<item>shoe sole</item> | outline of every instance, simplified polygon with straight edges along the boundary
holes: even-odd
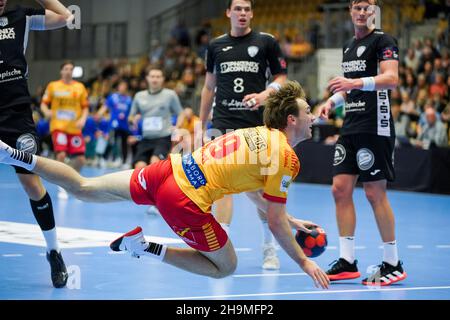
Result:
[[[124,237],[134,236],[135,235],[143,231],[141,227],[138,227],[133,230],[123,235],[110,243],[110,247],[112,251],[119,252],[123,250],[120,250],[120,245],[122,242]]]
[[[361,277],[361,276],[360,272],[343,272],[336,275],[328,275],[329,280],[332,281],[348,280],[355,279]]]
[[[391,282],[375,283],[362,281],[362,284],[366,286],[382,287],[391,285],[398,282],[405,280],[407,278],[407,274],[404,272],[401,277],[396,277],[399,279],[393,280],[389,281]]]

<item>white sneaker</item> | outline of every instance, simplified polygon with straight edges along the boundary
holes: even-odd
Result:
[[[132,257],[139,258],[143,251],[148,248],[148,244],[144,237],[141,227],[138,227],[133,230],[125,234],[114,241],[110,245],[111,251],[126,251],[130,253]]]
[[[58,187],[58,199],[63,200],[67,200],[69,199],[69,195],[66,190],[59,186]]]
[[[161,215],[159,211],[156,206],[149,206],[147,210],[147,214],[153,216],[159,216]]]
[[[275,245],[271,243],[272,244],[265,244],[263,247],[263,263],[262,268],[266,270],[279,270],[280,268],[280,264],[279,259],[277,256]]]
[[[9,164],[10,164],[10,156],[11,153],[10,152],[11,149],[7,144],[0,140],[0,163]]]

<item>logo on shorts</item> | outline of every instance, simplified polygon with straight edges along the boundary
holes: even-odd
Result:
[[[344,146],[340,144],[337,144],[335,150],[334,160],[334,164],[332,165],[337,166],[339,165],[345,160],[346,156],[346,150]]]
[[[180,237],[184,237],[186,233],[190,231],[190,228],[185,228],[184,230],[180,231],[176,231],[176,232]]]
[[[82,144],[82,141],[80,137],[76,136],[72,137],[71,141],[71,145],[75,148],[80,148]]]
[[[248,49],[248,53],[250,56],[250,57],[254,58],[258,53],[259,52],[259,48],[255,46],[250,46]]]
[[[369,170],[374,165],[375,159],[374,154],[369,149],[365,148],[361,149],[357,152],[357,160],[358,166],[360,170],[365,171]]]
[[[1,17],[0,20],[0,27],[6,27],[4,26],[8,25],[9,21],[8,23],[8,18],[6,17]]]
[[[141,169],[141,170],[138,175],[138,178],[139,182],[143,189],[147,191],[147,184],[145,178],[143,177],[143,173],[145,169]]]
[[[16,148],[21,151],[33,154],[36,154],[38,149],[37,143],[35,137],[31,134],[22,134],[17,140],[16,144]]]

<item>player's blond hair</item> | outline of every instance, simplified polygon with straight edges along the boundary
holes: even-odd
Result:
[[[290,115],[299,116],[299,104],[297,99],[301,99],[306,102],[306,95],[301,85],[296,81],[288,81],[283,85],[279,91],[271,94],[266,102],[264,113],[264,124],[269,128],[284,130],[287,126],[287,117]]]

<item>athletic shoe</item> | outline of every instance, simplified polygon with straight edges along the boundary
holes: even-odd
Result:
[[[266,270],[279,270],[280,268],[280,264],[279,259],[277,256],[275,245],[272,243],[268,244],[263,245],[263,263],[262,268]]]
[[[363,280],[362,283],[363,285],[372,286],[387,286],[400,281],[406,279],[407,275],[402,266],[403,263],[400,260],[397,265],[398,266],[393,266],[386,262],[382,262],[382,264],[378,266],[378,270],[377,270],[369,277]]]
[[[331,263],[332,267],[326,272],[330,281],[347,280],[352,279],[359,278],[361,275],[357,268],[357,261],[356,259],[352,265],[346,259],[341,258],[338,260],[336,260]]]
[[[141,253],[148,247],[148,244],[144,237],[141,227],[138,227],[133,230],[127,233],[115,240],[110,244],[111,251],[128,251],[131,255],[133,257],[139,258]]]
[[[68,279],[68,275],[66,267],[63,259],[61,253],[59,253],[55,250],[51,250],[50,253],[47,252],[46,256],[51,268],[51,277],[54,288],[61,288],[65,287]]]

